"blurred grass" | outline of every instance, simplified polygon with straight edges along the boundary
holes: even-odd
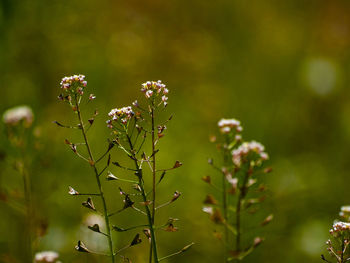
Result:
[[[275,221],[267,228],[266,241],[247,261],[256,262],[319,262],[319,255],[324,252],[327,232],[341,205],[349,203],[348,179],[350,130],[349,113],[349,58],[350,30],[349,3],[345,1],[312,0],[308,1],[227,1],[126,1],[57,1],[1,0],[0,5],[0,82],[1,88],[0,111],[19,104],[29,104],[36,112],[36,123],[41,129],[43,146],[41,160],[34,168],[33,175],[35,196],[41,216],[49,222],[49,232],[40,242],[40,249],[53,249],[61,253],[63,262],[95,262],[102,259],[78,255],[73,251],[74,242],[82,236],[81,225],[87,211],[80,207],[80,202],[67,195],[67,185],[79,185],[83,189],[94,189],[94,182],[88,167],[84,167],[63,144],[63,139],[75,137],[51,124],[53,120],[68,120],[69,109],[56,102],[61,76],[77,73],[86,74],[88,83],[87,93],[96,93],[100,117],[90,135],[95,149],[102,152],[108,131],[104,126],[106,114],[111,108],[128,104],[140,95],[140,82],[162,79],[170,89],[169,112],[176,113],[161,144],[161,150],[164,155],[160,165],[169,165],[179,158],[185,165],[168,177],[166,184],[160,191],[164,200],[177,189],[183,192],[183,197],[167,211],[173,216],[180,218],[180,232],[160,235],[162,256],[193,241],[197,244],[187,253],[168,262],[217,262],[221,251],[212,234],[212,225],[201,211],[201,203],[207,190],[200,177],[212,173],[205,160],[210,156],[215,156],[215,147],[208,142],[209,134],[215,133],[217,120],[222,117],[234,117],[243,121],[245,139],[256,139],[266,145],[274,172],[265,178],[273,193],[265,210],[275,212]],[[1,204],[0,237],[0,253],[18,253],[22,239],[21,218],[5,205]],[[1,186],[21,188],[17,176],[5,162],[0,162]],[[107,185],[111,207],[117,207],[119,203],[114,186]],[[3,133],[0,138],[1,151],[11,154]],[[144,262],[136,248],[132,252],[136,262]],[[115,218],[115,223],[128,224],[126,217]],[[121,246],[128,236],[115,235]],[[120,158],[118,153],[114,151],[113,158]]]

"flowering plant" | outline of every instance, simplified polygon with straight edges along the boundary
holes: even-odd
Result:
[[[255,141],[247,142],[243,141],[241,134],[243,129],[240,122],[235,119],[222,119],[217,123],[221,134],[219,139],[215,136],[210,137],[212,142],[217,142],[217,147],[222,155],[222,162],[221,166],[217,166],[211,158],[208,163],[217,170],[221,175],[221,187],[216,186],[214,180],[211,176],[206,176],[201,178],[221,194],[221,203],[212,194],[208,194],[204,201],[203,211],[209,214],[211,219],[214,223],[223,227],[223,233],[215,233],[216,237],[223,241],[225,250],[224,257],[225,262],[234,260],[241,261],[257,247],[264,239],[260,237],[255,237],[253,241],[247,244],[243,244],[242,236],[244,227],[242,218],[246,213],[253,214],[257,211],[257,204],[262,202],[266,198],[262,193],[266,190],[263,184],[258,185],[259,174],[265,174],[272,170],[268,168],[264,169],[265,161],[269,158],[263,145]],[[273,215],[269,215],[261,223],[262,227],[272,221]]]

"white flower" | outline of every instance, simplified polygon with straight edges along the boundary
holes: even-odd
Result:
[[[34,117],[33,113],[31,108],[27,106],[19,106],[7,110],[3,115],[3,120],[5,124],[10,125],[18,125],[22,120],[25,126],[29,126],[32,124]]]
[[[61,88],[65,90],[69,90],[74,83],[78,83],[84,87],[86,87],[87,83],[85,80],[85,76],[80,74],[79,75],[75,75],[68,77],[66,77],[62,78],[61,83],[60,81]]]
[[[202,211],[211,215],[212,215],[214,211],[213,212],[213,207],[211,207],[205,206],[207,207],[203,207],[202,210]]]
[[[113,121],[121,121],[121,123],[125,125],[134,115],[134,113],[130,105],[126,107],[120,108],[116,108],[111,110],[108,115],[112,118]],[[111,120],[108,120],[107,122],[108,126],[107,124],[108,127],[112,127],[111,122]]]
[[[267,153],[263,151],[266,149],[263,145],[255,141],[250,141],[252,142],[246,142],[242,144],[236,149],[232,151],[232,154],[233,162],[236,166],[240,167],[244,158],[248,156],[250,153],[254,153],[258,155],[258,160],[256,161],[264,161],[268,159],[269,158]]]
[[[57,252],[51,251],[44,251],[35,254],[34,262],[37,263],[41,262],[46,263],[59,263],[59,261],[57,261],[59,257],[59,254]]]
[[[221,133],[227,134],[229,133],[234,129],[237,131],[235,132],[240,132],[243,130],[241,126],[240,125],[240,121],[239,121],[235,119],[222,119],[218,122],[218,126],[220,129]]]

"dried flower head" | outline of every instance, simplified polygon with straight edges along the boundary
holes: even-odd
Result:
[[[59,263],[58,258],[59,258],[59,254],[57,252],[51,251],[44,251],[35,254],[34,262],[37,263],[41,262],[48,263]]]
[[[233,131],[240,132],[244,129],[242,127],[239,120],[233,119],[226,119],[222,118],[218,123],[218,127],[220,128],[221,133],[226,134],[227,134]]]
[[[19,106],[12,108],[11,108],[4,112],[3,117],[3,121],[6,125],[15,126],[21,123],[26,127],[30,127],[33,121],[34,117],[32,110],[30,107],[23,105],[25,106]]]
[[[146,98],[152,98],[159,95],[165,107],[167,105],[167,101],[168,99],[167,95],[169,92],[168,88],[167,90],[165,83],[164,85],[161,80],[157,80],[159,81],[148,81],[142,84],[142,86],[141,91],[145,93]]]
[[[87,81],[85,81],[85,76],[80,74],[78,75],[74,75],[69,77],[65,77],[61,79],[60,85],[63,90],[67,92],[78,92],[81,96],[83,93],[83,88],[86,87],[87,83]]]
[[[128,107],[118,108],[113,109],[108,113],[109,117],[111,117],[111,120],[108,120],[107,123],[109,128],[112,128],[112,121],[116,121],[121,123],[124,125],[126,125],[130,119],[134,116],[135,113],[133,111],[131,106],[126,106]]]
[[[263,145],[255,141],[250,141],[252,142],[246,142],[242,144],[236,149],[232,151],[232,153],[233,163],[238,167],[242,166],[241,165],[247,158],[249,156],[252,154],[256,154],[253,156],[254,160],[258,163],[264,161],[268,159],[268,155],[265,151],[264,153],[265,148]]]

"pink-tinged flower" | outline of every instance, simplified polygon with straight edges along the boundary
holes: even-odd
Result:
[[[169,92],[168,88],[167,90],[165,83],[164,85],[161,80],[157,80],[159,81],[148,81],[142,84],[141,91],[145,93],[146,98],[150,98],[153,96],[160,95],[164,104],[167,99],[168,98],[164,95],[167,95]],[[162,98],[166,98],[165,100]]]
[[[126,106],[128,107],[118,108],[112,109],[108,114],[112,119],[107,121],[107,127],[112,128],[112,121],[120,121],[122,124],[126,125],[130,119],[134,116],[134,113],[131,107],[132,106]]]
[[[22,122],[25,127],[30,127],[34,119],[34,115],[31,108],[27,106],[16,106],[18,107],[11,108],[5,111],[3,115],[3,122],[7,125],[15,126],[21,123]]]
[[[146,97],[149,98],[153,95],[153,91],[151,90],[147,90],[145,94]]]
[[[343,233],[341,232],[348,231],[346,232],[350,233],[350,223],[339,221],[337,222],[335,222],[330,230],[330,234],[334,235],[332,236],[338,236],[336,235]]]
[[[238,167],[240,167],[243,162],[245,161],[249,154],[253,153],[257,156],[255,160],[256,162],[260,162],[264,161],[268,159],[268,154],[264,151],[265,149],[263,145],[255,141],[250,141],[252,142],[246,142],[242,144],[236,149],[232,151],[232,153],[233,163]]]
[[[68,77],[63,77],[60,83],[61,88],[66,91],[71,91],[72,89],[72,87],[77,89],[72,91],[75,91],[82,95],[83,91],[83,88],[87,86],[87,81],[85,81],[85,76],[80,74],[79,75],[75,75]]]
[[[222,119],[218,122],[218,126],[220,129],[221,133],[227,134],[234,130],[237,132],[241,132],[243,129],[240,125],[240,121],[239,121],[235,119]]]

